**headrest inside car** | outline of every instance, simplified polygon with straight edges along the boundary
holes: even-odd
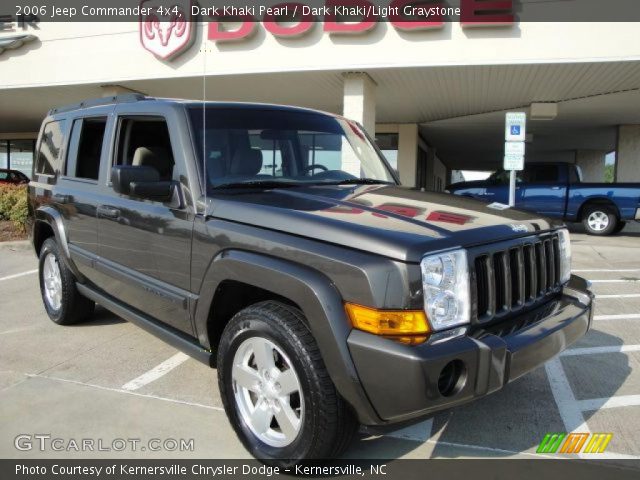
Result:
[[[134,153],[132,165],[135,166],[147,166],[155,168],[158,172],[161,180],[170,180],[172,176],[173,170],[174,162],[172,157],[166,148],[158,146],[154,146],[150,147],[138,147]]]
[[[232,175],[241,175],[252,176],[258,174],[262,167],[262,163],[263,163],[261,150],[250,148],[241,148],[236,150],[234,154],[230,165],[229,172]]]

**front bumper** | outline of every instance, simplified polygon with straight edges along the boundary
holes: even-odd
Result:
[[[437,343],[408,346],[354,329],[348,338],[348,346],[360,380],[372,405],[385,424],[406,421],[471,401],[493,392],[546,362],[586,334],[591,324],[593,312],[593,295],[589,292],[587,282],[579,277],[573,276],[563,290],[561,296],[538,308],[505,322],[510,325],[515,323],[527,325],[512,333],[504,334],[494,327]],[[450,362],[454,362],[461,374],[455,388],[444,396],[438,386],[441,373]]]

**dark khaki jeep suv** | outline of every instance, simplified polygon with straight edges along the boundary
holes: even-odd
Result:
[[[359,124],[335,115],[285,106],[184,101],[127,96],[92,101],[52,110],[41,125],[33,179],[29,186],[32,241],[40,262],[40,284],[45,307],[51,319],[62,326],[90,319],[96,302],[219,371],[219,388],[230,422],[247,449],[260,460],[282,465],[337,456],[347,447],[359,424],[379,426],[411,421],[492,393],[549,359],[584,335],[591,323],[592,297],[584,280],[571,275],[569,235],[559,222],[511,209],[500,210],[475,200],[401,187],[394,173]]]

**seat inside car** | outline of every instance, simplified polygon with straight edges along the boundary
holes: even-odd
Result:
[[[162,181],[167,181],[172,179],[174,162],[172,156],[166,148],[158,146],[152,146],[148,147],[140,147],[136,148],[133,158],[132,165],[137,166],[147,166],[155,168],[157,170]]]
[[[263,161],[261,150],[252,148],[247,146],[248,147],[238,147],[232,157],[229,169],[229,174],[239,176],[254,176],[258,174],[262,168]]]

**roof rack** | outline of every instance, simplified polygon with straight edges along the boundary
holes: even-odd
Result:
[[[150,98],[138,93],[132,93],[130,94],[126,94],[90,99],[77,103],[72,104],[51,109],[47,114],[50,115],[86,108],[105,105],[123,103],[129,103],[146,100]]]

